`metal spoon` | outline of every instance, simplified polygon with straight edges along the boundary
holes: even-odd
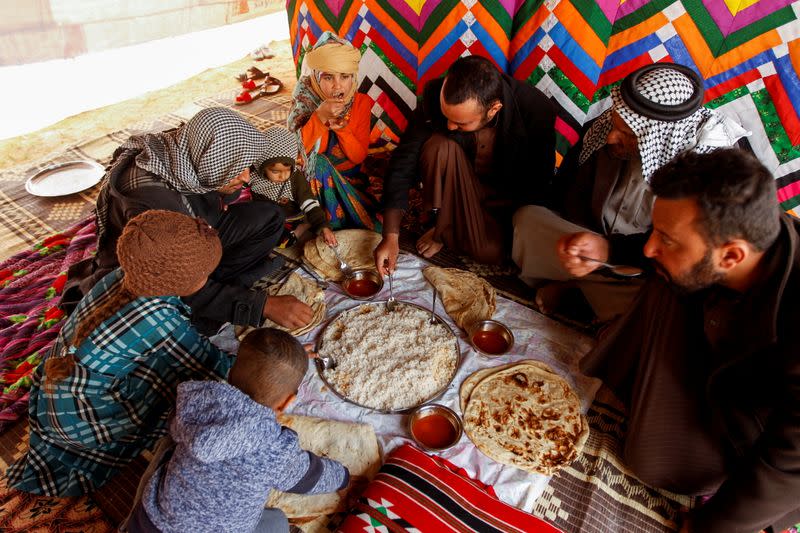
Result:
[[[317,355],[315,359],[316,359],[321,366],[322,366],[323,370],[332,369],[336,368],[337,364],[336,360],[331,356],[325,356]]]
[[[580,255],[576,256],[582,260],[597,263],[609,269],[613,273],[622,277],[635,277],[639,276],[643,273],[643,269],[637,267],[624,265],[614,265],[592,258]]]
[[[352,268],[345,262],[339,254],[337,250],[338,246],[331,246],[336,258],[339,262],[339,267],[343,274],[347,277],[351,276],[353,272]]]
[[[389,298],[386,303],[386,307],[389,312],[393,312],[397,304],[396,300],[393,295],[393,276],[391,272],[389,274],[389,284],[390,294]]]
[[[430,324],[434,324],[438,322],[438,321],[435,315],[435,309],[437,292],[435,286],[433,289],[433,300],[431,306],[430,316],[429,321]]]

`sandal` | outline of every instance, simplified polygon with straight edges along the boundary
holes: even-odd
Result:
[[[252,92],[248,90],[246,90],[236,96],[234,101],[235,105],[244,105],[249,103],[258,98],[262,95],[260,91],[256,92]]]
[[[262,95],[272,95],[278,93],[283,87],[283,83],[278,79],[271,76],[267,72],[265,81],[261,87],[261,91]]]
[[[283,88],[283,83],[279,80],[267,74],[266,79],[261,86],[256,87],[255,83],[251,80],[242,84],[245,90],[235,98],[235,105],[245,105],[260,97],[269,96],[276,94]],[[259,90],[255,91],[249,88],[251,83],[253,88]]]
[[[268,72],[266,73],[254,66],[247,69],[247,76],[251,79],[255,80],[267,77],[269,74]]]
[[[258,80],[266,77],[269,73],[265,73],[256,67],[254,66],[247,69],[246,73],[242,73],[236,76],[237,81],[244,83],[250,80]]]

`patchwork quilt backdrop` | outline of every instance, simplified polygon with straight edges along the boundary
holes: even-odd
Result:
[[[692,67],[705,79],[705,104],[735,117],[754,134],[749,139],[752,149],[776,176],[779,200],[783,209],[800,215],[800,47],[800,3],[787,0],[602,0],[598,1],[548,0],[287,0],[287,9],[294,60],[299,66],[306,49],[315,43],[322,31],[332,30],[362,48],[360,89],[374,98],[372,139],[397,142],[425,82],[443,74],[449,64],[462,55],[479,54],[490,58],[500,69],[541,89],[559,104],[557,127],[559,160],[577,140],[581,126],[610,106],[609,90],[627,74],[645,64],[667,60]]]

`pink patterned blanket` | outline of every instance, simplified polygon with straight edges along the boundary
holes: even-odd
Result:
[[[32,371],[47,353],[59,332],[65,315],[58,307],[69,267],[94,253],[96,245],[96,230],[94,217],[90,216],[65,231],[51,236],[36,244],[30,249],[13,256],[0,264],[0,388],[0,434],[26,413]]]

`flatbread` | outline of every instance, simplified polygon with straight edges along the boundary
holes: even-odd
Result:
[[[263,320],[262,327],[269,327],[287,331],[295,336],[301,336],[314,328],[324,320],[326,311],[324,292],[314,280],[308,279],[292,272],[283,283],[270,286],[267,292],[271,295],[290,295],[307,304],[312,308],[313,316],[311,320],[307,325],[291,330],[268,319]],[[237,327],[236,331],[237,337],[241,340],[244,336],[255,328],[248,326],[246,327]]]
[[[273,285],[269,290],[269,295],[290,295],[307,304],[311,307],[314,314],[310,322],[306,325],[291,331],[284,327],[277,324],[269,319],[265,319],[262,327],[272,327],[288,331],[295,336],[303,335],[321,323],[324,318],[326,310],[326,306],[324,296],[324,292],[315,281],[301,276],[294,272],[292,272],[284,283],[279,285]]]
[[[335,232],[338,244],[338,252],[342,258],[353,270],[369,268],[374,268],[374,261],[373,252],[381,240],[381,235],[371,230],[359,229],[348,229]],[[324,241],[321,235],[314,239],[310,240],[304,244],[304,259],[327,279],[335,281],[342,281],[344,276],[339,268],[339,263],[333,251]]]
[[[493,460],[532,472],[549,475],[573,461],[588,439],[589,429],[587,420],[580,412],[580,400],[566,381],[541,362],[527,361],[498,369],[486,369],[470,376],[467,387],[461,390],[465,431],[476,447]]]
[[[337,281],[343,278],[343,276],[337,265],[330,265],[322,261],[317,250],[315,238],[306,242],[304,246],[303,258],[303,262],[313,269],[324,279]]]
[[[517,364],[518,363],[508,363],[506,364],[482,369],[478,370],[466,378],[462,383],[459,389],[460,408],[462,413],[466,410],[466,404],[474,388],[485,378],[501,370]]]
[[[297,432],[301,447],[318,455],[339,461],[349,469],[351,477],[351,485],[361,487],[375,476],[381,466],[381,462],[377,439],[372,425],[350,423],[296,415],[281,415],[279,422]],[[280,508],[293,523],[309,522],[322,515],[326,515],[344,510],[347,495],[339,492],[314,495],[299,495],[273,490],[265,506]]]
[[[423,270],[423,275],[436,289],[448,314],[460,328],[466,330],[475,322],[491,318],[496,310],[496,296],[495,289],[486,281],[473,273],[454,268],[428,267]]]
[[[477,370],[463,381],[460,387],[459,393],[461,413],[465,412],[466,405],[475,387],[482,381],[498,371],[517,365],[530,365],[541,369],[547,372],[555,374],[549,366],[542,362],[534,360],[524,360],[522,361],[509,363]]]

